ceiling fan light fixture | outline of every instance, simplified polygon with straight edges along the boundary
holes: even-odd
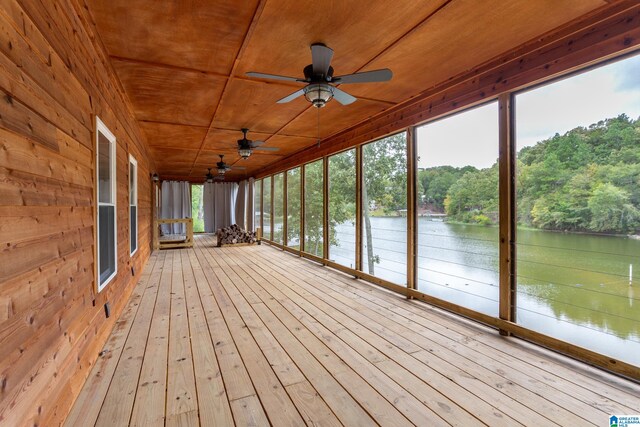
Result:
[[[305,98],[315,106],[315,107],[320,108],[324,107],[326,103],[330,101],[333,97],[333,86],[325,83],[317,83],[306,86],[304,89]]]
[[[250,148],[239,148],[238,151],[238,153],[242,159],[248,159],[252,153],[252,149]]]

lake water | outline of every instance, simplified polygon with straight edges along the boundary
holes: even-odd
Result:
[[[517,323],[534,330],[630,363],[640,367],[640,241],[624,237],[586,235],[519,229],[517,239]],[[418,289],[422,292],[494,316],[498,316],[498,229],[494,227],[458,224],[434,221],[421,217],[418,222]],[[406,285],[406,218],[371,218],[372,234],[373,274],[398,284]],[[344,265],[353,267],[355,255],[355,226],[349,222],[336,227],[337,241],[330,247],[330,258]],[[368,271],[366,239],[364,243],[363,258],[364,270]],[[633,265],[632,285],[629,284],[629,265]]]

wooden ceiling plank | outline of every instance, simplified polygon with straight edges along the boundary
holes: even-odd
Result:
[[[591,63],[601,61],[613,56],[640,50],[640,6],[636,1],[626,0],[610,6],[605,6],[515,48],[511,52],[492,59],[468,72],[459,75],[425,91],[421,94],[333,136],[323,141],[320,149],[312,147],[294,154],[284,159],[277,165],[268,166],[257,172],[257,178],[271,174],[399,131],[408,126],[431,120],[461,108],[484,102],[505,90],[513,90],[561,74],[565,74]]]
[[[227,79],[228,75],[223,73],[211,71],[202,70],[194,68],[164,63],[151,60],[147,60],[135,58],[126,57],[114,55],[110,55],[109,58],[115,61],[135,63],[135,64],[144,65],[156,68],[161,68],[173,70],[184,71],[194,73],[199,73],[214,76],[225,79]]]
[[[414,26],[394,39],[387,45],[385,46],[372,57],[354,71],[352,73],[360,72],[369,64],[379,57],[385,52],[394,46],[400,41],[412,33],[418,28],[422,26],[451,2],[453,0],[447,0],[432,11]],[[273,136],[277,135],[295,121],[303,116],[311,109],[316,108],[310,105],[298,115],[292,119],[274,133]],[[386,101],[382,101],[388,103],[388,105],[396,105],[396,103]],[[365,97],[359,97],[359,99],[365,100]],[[327,135],[325,138],[331,137],[333,135]],[[301,148],[302,151],[305,148]]]
[[[266,0],[260,0],[254,11],[252,20],[244,35],[242,43],[237,53],[231,70],[223,88],[221,95],[212,116],[209,124],[207,133],[203,139],[200,147],[199,152],[202,150],[219,108],[222,100],[226,92],[230,82],[232,81],[241,56],[255,28],[266,3]],[[190,176],[195,166],[195,160],[189,174]]]

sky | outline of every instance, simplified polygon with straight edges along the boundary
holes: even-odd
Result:
[[[562,134],[578,126],[588,126],[603,119],[615,117],[623,113],[636,120],[640,115],[640,54],[517,94],[516,99],[516,146],[518,150],[553,136],[556,132]],[[498,159],[498,107],[496,101],[453,115],[419,127],[417,132],[418,142],[419,168],[447,165],[458,167],[470,165],[480,168],[490,167]]]

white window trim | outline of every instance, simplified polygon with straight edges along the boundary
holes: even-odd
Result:
[[[135,195],[134,200],[135,204],[131,205],[131,187],[129,190],[129,215],[131,211],[131,206],[135,206],[136,208],[135,226],[136,231],[135,238],[135,249],[132,253],[130,250],[130,257],[134,255],[138,250],[139,246],[138,231],[138,171],[138,163],[133,155],[129,154],[129,173],[131,169],[131,164],[133,164],[135,173],[134,178]],[[131,248],[131,228],[129,231],[129,248]],[[129,179],[129,187],[130,187],[131,179]],[[129,225],[130,228],[130,222]]]
[[[96,204],[96,226],[95,241],[97,258],[96,259],[96,277],[97,291],[100,292],[110,283],[117,274],[118,267],[117,242],[117,212],[116,159],[116,137],[101,120],[97,115],[96,117],[95,136],[96,158],[95,176],[96,180],[95,190]],[[101,285],[100,280],[100,270],[99,266],[100,254],[100,246],[98,241],[99,227],[99,205],[112,205],[114,208],[114,240],[115,266],[114,271]],[[103,203],[99,202],[99,142],[99,133],[101,133],[110,141],[110,160],[111,190],[113,203]]]

